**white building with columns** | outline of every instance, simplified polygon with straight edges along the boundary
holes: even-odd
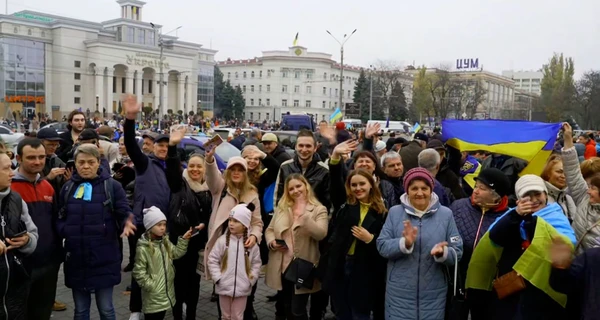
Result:
[[[257,57],[252,59],[219,61],[218,65],[225,81],[229,80],[233,86],[240,86],[244,94],[245,106],[244,119],[256,121],[271,120],[281,120],[281,115],[288,112],[313,114],[316,121],[327,120],[339,105],[339,98],[341,93],[343,104],[353,102],[354,87],[362,68],[344,65],[343,78],[343,89],[340,93],[340,64],[333,60],[331,54],[315,52],[309,52],[306,47],[294,46],[287,50],[269,51],[264,51],[262,57]],[[344,105],[340,109],[344,112]]]
[[[140,103],[155,110],[160,107],[159,90],[161,65],[164,76],[164,95],[161,113],[182,111],[187,113],[201,109],[210,117],[214,104],[213,90],[214,56],[217,51],[205,48],[200,44],[185,42],[172,35],[162,35],[165,45],[161,61],[159,40],[162,30],[160,25],[142,21],[145,2],[134,0],[117,0],[121,14],[119,18],[98,23],[31,11],[23,11],[8,15],[0,15],[0,60],[4,67],[0,72],[0,96],[4,101],[0,104],[1,116],[13,111],[48,113],[57,119],[75,109],[114,113],[118,112],[122,93],[135,93]]]

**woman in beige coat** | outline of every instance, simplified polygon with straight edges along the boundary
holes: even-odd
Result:
[[[292,174],[286,179],[285,184],[284,194],[277,206],[273,217],[265,234],[265,238],[270,249],[265,281],[268,286],[282,292],[281,298],[285,306],[287,320],[308,319],[307,304],[310,293],[318,292],[322,286],[316,278],[311,289],[303,288],[297,289],[294,282],[286,280],[283,275],[290,263],[296,258],[304,259],[316,265],[320,258],[318,242],[326,237],[328,228],[328,213],[326,208],[318,202],[313,193],[309,183],[301,174]]]

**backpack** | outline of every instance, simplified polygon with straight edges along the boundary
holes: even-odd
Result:
[[[106,179],[103,183],[106,199],[103,203],[104,206],[110,206],[111,216],[112,214],[114,219],[115,208],[113,199],[114,197],[113,179]],[[71,194],[71,190],[74,185],[74,181],[70,180],[65,183],[65,193],[63,199],[63,206],[60,210],[59,215],[59,219],[64,219],[66,216],[66,206],[68,199]],[[120,231],[120,226],[117,219],[114,220],[117,221],[117,225]]]
[[[268,214],[272,214],[274,210],[275,201],[274,200],[276,186],[276,182],[274,182],[265,189],[264,192],[262,204],[266,213]]]

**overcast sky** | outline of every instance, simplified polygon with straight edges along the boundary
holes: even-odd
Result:
[[[577,75],[591,69],[600,70],[600,0],[447,0],[413,1],[375,0],[364,1],[348,0],[304,0],[300,1],[272,0],[220,0],[204,1],[182,0],[148,0],[143,12],[143,20],[163,25],[164,33],[182,25],[178,33],[181,40],[200,43],[219,51],[216,60],[251,58],[266,50],[285,50],[292,45],[295,34],[299,32],[299,44],[313,51],[332,53],[335,60],[339,60],[339,46],[324,30],[329,30],[339,39],[346,33],[359,29],[345,46],[345,63],[366,67],[378,60],[393,61],[403,66],[412,64],[434,66],[446,63],[454,66],[456,58],[479,58],[479,62],[486,70],[498,73],[506,69],[525,70],[539,69],[551,56],[553,52],[561,52],[574,58]],[[113,0],[8,0],[8,12],[32,10],[99,22],[120,17],[119,5]]]

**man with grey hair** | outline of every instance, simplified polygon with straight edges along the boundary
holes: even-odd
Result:
[[[439,170],[441,162],[441,158],[438,152],[434,149],[426,149],[421,151],[418,155],[418,162],[419,166],[427,170],[435,177]],[[445,188],[436,178],[435,181],[435,185],[432,191],[438,196],[440,204],[444,206],[449,206],[452,201],[449,189]]]
[[[262,132],[261,130],[257,128],[253,128],[250,133],[249,136],[242,145],[242,149],[248,145],[254,145],[258,147],[261,151],[263,150],[263,146],[261,142],[260,142],[262,138]]]
[[[393,152],[388,152],[382,155],[380,162],[384,173],[385,174],[382,178],[388,181],[393,185],[396,196],[401,196],[404,192],[402,176],[404,172],[404,168],[400,154],[392,151]]]

